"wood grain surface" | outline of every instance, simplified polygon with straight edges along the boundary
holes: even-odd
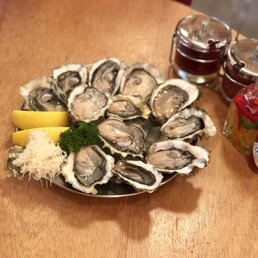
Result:
[[[202,97],[197,104],[209,112],[215,121],[218,132],[216,136],[199,144],[211,150],[209,166],[188,177],[179,176],[152,194],[144,194],[129,198],[115,199],[103,199],[80,196],[55,187],[45,187],[34,181],[19,181],[14,178],[7,177],[6,160],[7,149],[12,146],[11,134],[14,128],[11,123],[11,111],[20,107],[23,99],[19,96],[19,87],[33,79],[50,74],[52,68],[69,62],[89,64],[105,57],[118,57],[129,65],[138,61],[144,61],[154,65],[168,78],[169,65],[168,60],[171,36],[179,19],[196,12],[188,7],[169,0],[72,0],[48,0],[44,1],[24,0],[0,0],[0,79],[1,114],[0,119],[1,133],[0,214],[0,258],[23,257],[167,257],[258,257],[258,175],[250,170],[246,160],[234,148],[221,133],[228,107],[219,95],[206,88],[201,88]]]

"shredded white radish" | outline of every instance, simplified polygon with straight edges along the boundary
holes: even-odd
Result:
[[[14,165],[20,168],[20,174],[28,174],[29,178],[32,178],[36,180],[46,179],[52,182],[53,178],[61,173],[61,166],[64,161],[66,154],[62,151],[60,147],[53,142],[50,138],[48,138],[45,132],[38,130],[40,131],[33,131],[29,134],[28,141],[25,149],[13,162]]]

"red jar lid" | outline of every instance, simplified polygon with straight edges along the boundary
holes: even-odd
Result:
[[[239,109],[240,113],[245,116],[250,120],[254,122],[258,122],[258,88],[254,88],[254,85],[249,85],[251,86],[246,87],[241,94],[237,94],[234,99],[235,104],[236,104]]]
[[[203,15],[191,15],[193,16],[188,16],[179,21],[177,25],[175,34],[181,43],[190,48],[201,52],[220,51],[226,47],[229,43],[231,39],[231,30],[228,25],[216,18]]]
[[[227,55],[227,60],[226,62],[229,69],[234,69],[240,77],[251,81],[254,82],[258,76],[258,40],[252,39],[243,39],[235,42],[229,47]]]

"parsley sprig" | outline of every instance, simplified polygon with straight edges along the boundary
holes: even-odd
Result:
[[[100,142],[99,136],[99,132],[96,124],[92,122],[90,123],[80,122],[78,126],[79,127],[72,127],[68,129],[68,130],[60,134],[59,144],[60,144],[61,149],[68,153],[73,152],[78,152],[82,146],[92,145],[101,143]]]

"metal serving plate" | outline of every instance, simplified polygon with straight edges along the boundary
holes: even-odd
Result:
[[[61,175],[54,179],[52,183],[56,186],[73,193],[82,195],[86,196],[102,198],[116,198],[127,197],[142,194],[148,192],[146,191],[135,191],[135,189],[131,186],[127,184],[121,183],[120,184],[114,183],[110,181],[106,184],[102,185],[97,185],[96,187],[97,191],[96,195],[84,193],[85,192],[78,191],[72,187],[69,183],[66,183],[64,177]],[[174,178],[177,174],[178,173],[173,173],[171,174],[163,174],[163,179],[160,186],[161,186],[167,183]]]

